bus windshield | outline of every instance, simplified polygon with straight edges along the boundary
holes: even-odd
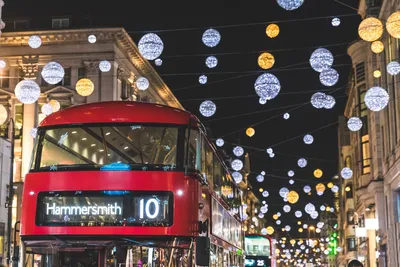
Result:
[[[261,236],[246,236],[245,239],[245,245],[246,255],[253,256],[271,256],[271,244],[269,239]]]
[[[113,164],[122,164],[133,167],[145,168],[154,166],[161,168],[167,166],[173,170],[176,166],[178,137],[179,127],[132,125],[88,126],[82,125],[78,127],[64,127],[39,130],[39,135],[35,138],[39,138],[36,160],[38,165],[36,169],[43,170],[58,170],[61,168],[78,168],[82,169],[99,168],[106,165]]]

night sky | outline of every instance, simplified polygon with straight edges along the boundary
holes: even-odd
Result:
[[[39,20],[52,15],[92,16],[94,27],[122,26],[129,32],[136,44],[144,33],[156,32],[164,42],[165,48],[162,55],[163,65],[155,68],[185,108],[198,116],[209,129],[212,138],[224,137],[226,143],[241,143],[250,155],[252,174],[250,178],[255,191],[262,187],[271,193],[266,200],[269,205],[268,225],[275,226],[271,215],[279,211],[283,214],[281,218],[283,227],[290,223],[292,227],[291,235],[298,235],[293,218],[281,210],[284,203],[278,193],[282,186],[299,191],[300,200],[291,210],[302,210],[305,222],[304,204],[311,202],[320,205],[324,203],[331,204],[332,194],[328,189],[322,198],[316,195],[314,186],[318,182],[327,183],[338,172],[337,121],[343,112],[346,101],[346,90],[351,70],[351,61],[347,54],[347,46],[358,39],[357,30],[361,18],[356,11],[333,0],[308,0],[296,11],[285,11],[274,0],[252,1],[227,0],[221,1],[134,1],[118,0],[102,2],[89,0],[67,1],[65,7],[58,1],[45,1],[9,0],[3,8],[3,16],[7,17],[35,15]],[[269,71],[279,78],[282,87],[279,95],[264,105],[260,105],[254,89],[254,81],[264,71],[256,64],[260,52],[271,52],[275,58],[275,66]],[[335,57],[334,67],[340,74],[340,81],[333,87],[324,87],[319,81],[319,74],[312,69],[308,63],[311,53],[318,47],[328,48]],[[335,91],[336,105],[332,110],[315,109],[309,103],[301,107],[292,106],[308,102],[312,94],[319,90]],[[220,44],[213,48],[206,47],[201,40],[202,32],[211,27],[217,29],[222,37]],[[211,118],[203,118],[198,111],[200,103],[207,99],[213,100],[217,106],[217,113]],[[273,40],[266,36],[265,28],[272,21],[280,26],[280,35]],[[215,55],[219,61],[217,68],[209,69],[205,66],[205,58],[209,55]],[[252,138],[245,136],[245,128],[257,123],[256,134]],[[304,145],[302,136],[311,131],[315,140],[312,145]],[[297,159],[304,156],[308,161],[307,167],[301,170],[297,165]],[[255,176],[263,170],[267,173],[264,183],[255,182]],[[313,177],[313,170],[320,167],[325,174],[318,180]],[[302,189],[307,183],[313,187],[313,196],[307,196]],[[295,170],[295,185],[289,185],[288,170]],[[208,84],[200,85],[197,78],[202,74],[208,75]],[[341,20],[340,27],[333,27],[330,20],[337,15]],[[276,156],[272,159],[264,152],[267,147],[273,147]],[[345,0],[346,4],[357,8],[357,0]],[[290,112],[290,120],[284,120],[281,115],[286,112]],[[231,154],[232,144],[227,144],[224,148]],[[244,116],[245,112],[254,114]],[[327,125],[331,126],[315,131]],[[264,149],[259,151],[251,148]]]

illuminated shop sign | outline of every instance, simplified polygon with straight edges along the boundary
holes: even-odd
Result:
[[[271,265],[271,260],[269,257],[259,256],[246,256],[245,263],[245,267],[270,267]]]
[[[173,197],[171,192],[121,191],[69,191],[67,192],[45,192],[39,193],[37,209],[36,224],[42,226],[145,226],[168,226],[172,225],[173,213],[172,209],[173,205]]]

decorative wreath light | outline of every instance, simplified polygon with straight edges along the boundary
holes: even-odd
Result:
[[[262,196],[264,197],[268,197],[269,196],[269,192],[265,190],[266,191],[262,192]]]
[[[232,172],[232,177],[237,184],[238,184],[243,181],[243,177],[241,173],[236,171],[234,172]]]
[[[280,83],[278,79],[275,75],[268,73],[264,73],[259,76],[256,81],[254,85],[255,90],[258,96],[264,99],[269,100],[273,99],[279,94],[281,87]]]
[[[307,186],[304,186],[303,191],[308,194],[309,193],[311,192],[311,187],[309,185],[305,185]]]
[[[400,63],[396,61],[393,61],[387,64],[387,72],[391,75],[396,75],[400,73]]]
[[[298,211],[295,212],[295,216],[298,218],[301,218],[302,216],[302,212],[298,210]]]
[[[371,43],[371,48],[372,52],[373,52],[377,54],[381,53],[384,49],[384,44],[380,41],[375,41]]]
[[[321,72],[319,78],[321,83],[326,86],[333,86],[338,82],[339,78],[339,73],[334,69],[326,69]]]
[[[330,69],[333,63],[334,59],[333,55],[332,54],[328,49],[322,48],[317,48],[312,54],[309,61],[311,66],[314,70],[318,72],[322,72],[324,70]]]
[[[208,68],[214,68],[216,67],[218,63],[218,59],[214,56],[208,56],[206,59],[205,63]]]
[[[140,53],[145,59],[149,60],[153,60],[157,58],[162,54],[164,47],[163,41],[161,39],[157,34],[151,33],[147,33],[149,34],[146,34],[139,40],[138,47]]]
[[[366,105],[370,110],[375,111],[379,111],[385,108],[387,105],[389,101],[389,95],[386,91],[386,90],[380,87],[372,87],[366,92],[364,100]]]
[[[111,64],[110,62],[106,60],[102,60],[101,62],[100,60],[99,67],[100,71],[103,72],[109,72],[111,69]]]
[[[307,165],[307,160],[304,158],[300,158],[297,163],[300,168],[305,168]]]
[[[48,103],[52,106],[53,112],[56,112],[60,110],[61,106],[59,102],[59,101],[52,99],[54,100],[50,100]]]
[[[40,47],[42,43],[42,42],[41,38],[37,35],[33,35],[29,37],[28,41],[28,45],[32,48],[36,49]]]
[[[356,117],[352,117],[348,119],[347,125],[349,130],[354,132],[358,131],[362,128],[363,124],[360,118]]]
[[[263,69],[268,69],[272,68],[275,62],[275,60],[274,56],[270,53],[264,52],[258,58],[258,65]]]
[[[249,138],[250,137],[254,136],[255,132],[255,129],[251,127],[250,127],[246,129],[246,134]]]
[[[210,47],[214,47],[218,45],[221,39],[221,35],[220,34],[217,30],[213,29],[209,29],[205,31],[202,36],[202,41],[206,46]]]
[[[320,169],[315,169],[313,174],[315,178],[319,178],[318,179],[322,177],[323,173],[324,172]]]
[[[267,232],[268,235],[272,235],[274,232],[274,228],[271,226],[269,226],[266,228]]]
[[[93,35],[89,35],[88,38],[88,42],[92,44],[96,43],[97,39],[97,37],[96,36],[92,34]]]
[[[386,25],[387,32],[393,37],[399,39],[400,37],[400,11],[397,11],[392,14],[391,14],[387,20]]]
[[[261,183],[262,182],[264,181],[264,176],[260,174],[261,175],[257,175],[256,180]]]
[[[8,111],[4,105],[0,105],[0,125],[4,124],[7,121],[8,117],[9,113],[8,115]]]
[[[199,75],[199,83],[202,84],[206,84],[208,79],[209,78],[205,75],[201,75],[200,77]]]
[[[139,90],[143,91],[148,89],[150,84],[147,78],[143,77],[139,77],[135,82],[136,86]]]
[[[22,80],[16,85],[15,90],[15,95],[20,102],[24,104],[31,104],[37,101],[40,96],[41,91],[39,86],[35,81],[31,80]]]
[[[59,63],[55,62],[48,62],[43,68],[41,74],[44,80],[48,83],[54,85],[58,83],[63,80],[65,73],[64,69]]]
[[[373,72],[373,76],[376,78],[380,78],[381,76],[381,71],[380,70],[376,70]]]
[[[304,143],[308,145],[312,144],[314,141],[314,139],[312,135],[308,134],[306,134],[303,139]]]
[[[383,27],[382,23],[379,19],[372,17],[363,20],[360,24],[358,29],[358,33],[361,38],[362,39],[369,42],[372,42],[378,39],[382,36],[383,32]]]
[[[266,28],[266,35],[271,38],[274,38],[278,36],[280,32],[280,29],[278,25],[276,24],[269,24]]]
[[[299,198],[299,194],[295,191],[290,191],[287,195],[288,202],[292,204],[294,204],[298,202]]]
[[[231,164],[232,169],[236,171],[240,171],[243,167],[243,163],[240,159],[236,159],[232,161]]]
[[[41,110],[42,113],[47,116],[53,113],[53,108],[50,104],[46,103],[47,104],[42,105]]]
[[[304,2],[304,0],[277,0],[278,5],[280,6],[284,9],[288,11],[291,11],[299,8]]]
[[[76,83],[76,87],[75,87],[78,94],[82,96],[89,96],[93,93],[94,89],[94,85],[92,81],[86,78],[82,78]]]
[[[279,194],[282,198],[286,198],[288,193],[290,192],[288,188],[284,187],[280,189]]]
[[[350,168],[346,167],[341,170],[341,175],[343,179],[349,179],[353,176],[353,172]]]
[[[290,114],[289,113],[285,113],[283,116],[284,119],[287,120],[290,118]]]
[[[216,141],[216,145],[219,147],[222,147],[224,144],[224,140],[222,138],[218,138]]]
[[[241,146],[237,146],[233,148],[233,154],[238,157],[242,156],[244,154],[244,150]]]
[[[36,138],[38,129],[37,128],[33,128],[30,130],[30,134],[32,138]]]
[[[341,22],[340,18],[334,17],[336,18],[333,18],[331,22],[332,26],[337,27],[339,26]]]
[[[216,107],[215,103],[209,100],[208,100],[201,102],[199,110],[201,114],[205,117],[210,117],[214,115],[216,111]]]
[[[156,58],[154,62],[156,66],[161,66],[163,62],[162,59],[158,58],[157,59]]]

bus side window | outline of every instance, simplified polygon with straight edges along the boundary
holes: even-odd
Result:
[[[200,170],[201,162],[201,138],[199,138],[199,132],[196,130],[191,130],[190,135],[189,153],[188,153],[187,157],[188,157],[187,161],[188,165],[188,169],[193,170]],[[186,153],[186,148],[187,132],[186,130],[185,145],[185,155]]]
[[[208,142],[205,142],[206,155],[205,162],[205,171],[207,179],[208,184],[212,187],[213,187],[213,151]]]
[[[222,179],[222,166],[217,157],[214,157],[214,173],[213,177],[214,189],[218,195],[221,195]]]

